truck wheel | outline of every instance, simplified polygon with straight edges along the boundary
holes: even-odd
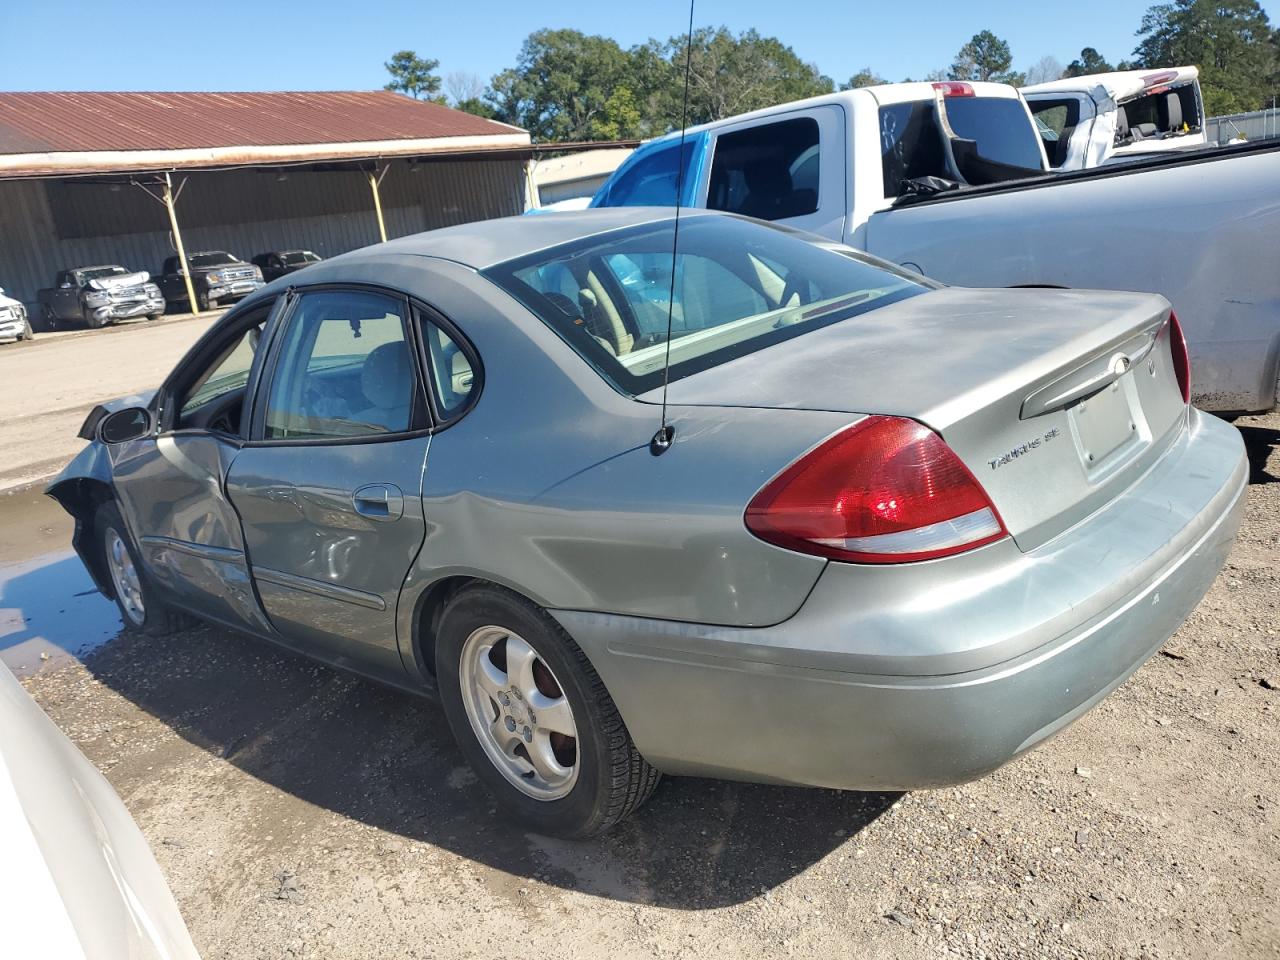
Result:
[[[103,503],[94,516],[95,539],[104,568],[112,585],[115,601],[126,626],[153,636],[168,635],[185,625],[185,617],[170,610],[160,602],[156,591],[145,574],[119,511],[114,503]]]
[[[24,322],[24,327],[18,338],[19,341],[30,341],[34,340],[34,333],[29,320]]]
[[[109,318],[105,317],[101,319],[96,318],[92,313],[86,315],[86,322],[88,327],[94,329],[99,329],[105,326],[109,323]]]
[[[207,294],[199,292],[196,295],[198,312],[206,312],[216,307],[217,301],[209,298]]]
[[[436,638],[436,671],[445,714],[460,749],[510,817],[544,835],[578,839],[602,833],[642,805],[655,788],[660,776],[638,752],[609,693],[583,652],[551,616],[520,596],[494,585],[464,588],[445,607]]]
[[[153,322],[159,320],[165,315],[162,311],[157,313],[153,313],[148,315],[148,320]]]

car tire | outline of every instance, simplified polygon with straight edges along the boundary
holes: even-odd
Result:
[[[217,301],[209,298],[207,294],[203,293],[196,294],[198,312],[206,312],[216,308]]]
[[[549,614],[526,599],[496,585],[466,587],[449,601],[439,622],[435,646],[436,674],[445,715],[461,751],[508,815],[541,834],[569,839],[600,835],[641,806],[653,792],[661,776],[638,752],[606,687],[583,652]],[[518,649],[529,669],[506,674],[509,653]],[[530,750],[535,751],[541,762],[535,765]],[[545,711],[539,721],[534,709]],[[575,736],[566,736],[566,723]]]
[[[106,326],[110,319],[105,317],[101,319],[94,318],[94,314],[90,313],[85,316],[87,326],[92,329],[99,329]]]
[[[115,601],[125,626],[153,636],[166,636],[185,625],[186,617],[171,610],[162,603],[139,562],[138,555],[118,508],[114,503],[104,503],[98,509],[94,517],[95,541],[107,580],[111,583]]]
[[[154,322],[162,318],[164,315],[163,311],[155,313],[148,314],[148,321]]]
[[[29,320],[24,322],[24,327],[18,338],[19,341],[30,341],[34,340],[34,332]]]

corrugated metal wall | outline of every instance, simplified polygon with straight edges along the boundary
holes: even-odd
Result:
[[[1206,135],[1210,142],[1228,141],[1242,134],[1249,140],[1256,140],[1280,137],[1280,109],[1272,109],[1208,118],[1206,122]]]
[[[39,289],[51,285],[56,271],[79,265],[114,263],[158,274],[162,260],[173,253],[165,208],[136,187],[61,180],[0,181],[0,288],[33,306]],[[379,239],[370,189],[364,173],[293,169],[281,181],[275,171],[243,170],[189,174],[177,208],[186,251],[225,249],[245,259],[272,249],[307,248],[327,257],[373,243]],[[395,237],[474,220],[517,214],[524,208],[524,161],[520,159],[473,159],[414,163],[392,161],[379,190],[388,234]]]

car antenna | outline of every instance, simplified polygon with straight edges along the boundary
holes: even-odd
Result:
[[[674,435],[674,427],[667,423],[667,406],[675,281],[677,265],[677,249],[685,166],[684,161],[684,149],[688,117],[688,102],[691,67],[692,39],[695,0],[690,0],[686,48],[686,64],[682,105],[681,131],[677,157],[677,168],[672,252],[665,352],[663,371],[663,383],[661,425],[651,440],[650,451],[656,457],[671,447]]]

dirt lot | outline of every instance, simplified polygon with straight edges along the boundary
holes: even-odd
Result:
[[[155,387],[208,326],[221,314],[208,314],[107,327],[99,330],[39,335],[34,342],[0,344],[0,491],[25,485],[57,471],[84,445],[75,435],[90,409],[99,402]]]
[[[848,794],[668,779],[641,814],[601,841],[571,845],[524,834],[502,822],[446,735],[438,708],[214,629],[202,628],[161,641],[127,633],[84,660],[47,668],[26,684],[31,692],[116,786],[151,842],[205,958],[691,957],[1280,957],[1280,728],[1280,663],[1276,635],[1280,544],[1280,415],[1240,421],[1255,463],[1248,515],[1230,564],[1186,626],[1131,681],[1057,739],[986,780],[953,790],[902,795]]]

